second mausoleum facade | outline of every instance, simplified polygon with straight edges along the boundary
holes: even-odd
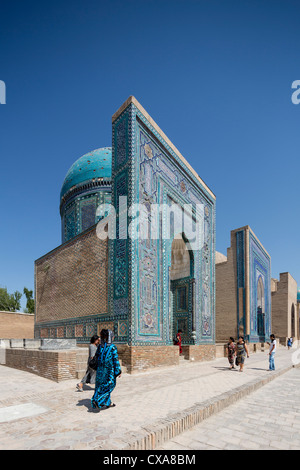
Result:
[[[249,343],[263,343],[269,340],[271,332],[271,257],[249,226],[245,226],[231,231],[231,245],[227,252],[227,257],[217,252],[216,257],[216,321],[217,325],[216,334],[217,342],[224,342],[231,337],[238,338],[241,334]]]

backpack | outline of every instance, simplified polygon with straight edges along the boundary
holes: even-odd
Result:
[[[177,337],[175,336],[173,339],[173,343],[174,345],[178,345],[179,343],[179,341]]]

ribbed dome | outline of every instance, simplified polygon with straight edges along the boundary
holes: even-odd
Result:
[[[63,183],[60,195],[60,200],[67,194],[70,189],[76,186],[93,180],[97,178],[111,178],[112,170],[112,151],[111,147],[104,147],[92,151],[82,156],[72,165],[67,174]]]

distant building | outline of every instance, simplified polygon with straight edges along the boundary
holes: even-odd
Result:
[[[216,342],[226,342],[230,336],[236,338],[240,335],[244,336],[250,343],[262,343],[268,340],[271,333],[271,257],[248,225],[231,231],[231,245],[227,252],[227,257],[220,253],[216,253]]]
[[[272,332],[279,338],[282,344],[286,344],[289,337],[291,337],[295,340],[300,339],[299,330],[300,327],[299,320],[300,292],[297,288],[297,283],[290,273],[280,273],[280,280],[272,279],[271,285],[272,297]]]

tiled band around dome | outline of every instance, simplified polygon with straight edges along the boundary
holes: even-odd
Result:
[[[107,211],[97,214],[97,208],[111,203],[111,185],[112,163],[112,150],[109,146],[91,151],[79,158],[71,167],[68,172],[63,183],[60,195],[60,211],[62,223],[62,242],[65,242],[92,226],[105,215]]]

